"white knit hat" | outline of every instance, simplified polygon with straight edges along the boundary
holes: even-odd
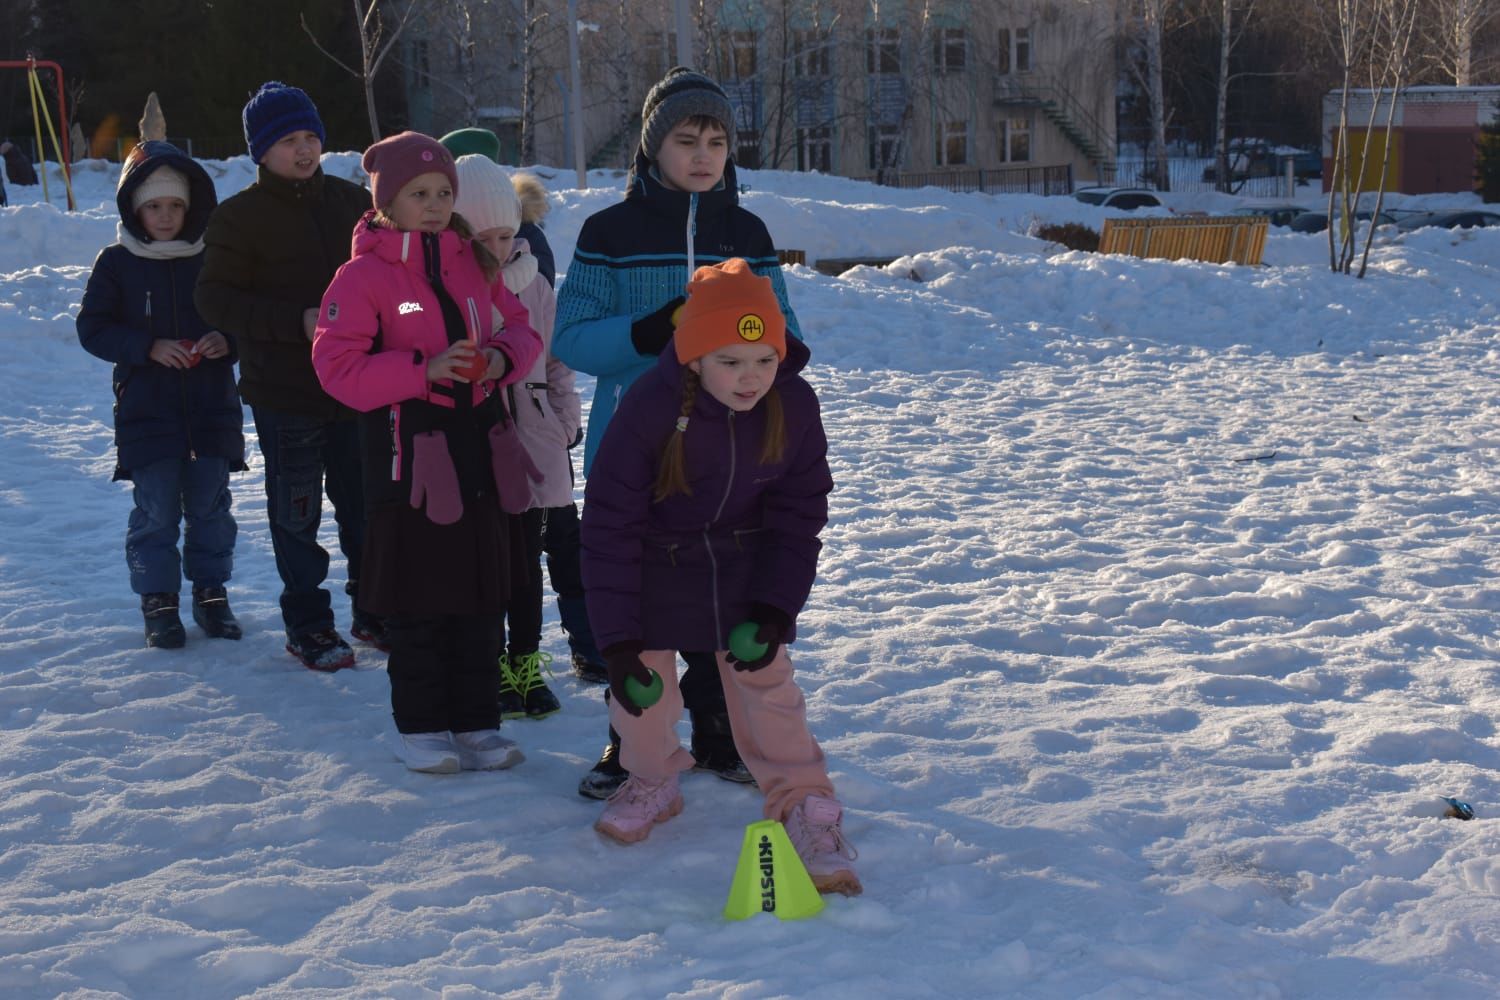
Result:
[[[183,173],[165,164],[152,170],[132,192],[131,203],[133,211],[138,211],[143,204],[154,199],[168,197],[178,198],[186,205],[190,205],[189,191],[190,187],[188,179]]]
[[[468,222],[476,235],[492,229],[504,227],[516,230],[521,226],[521,205],[508,172],[486,156],[474,154],[459,157],[456,163],[459,185],[454,210]]]

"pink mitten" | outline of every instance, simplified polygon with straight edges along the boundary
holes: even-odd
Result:
[[[422,509],[424,501],[428,519],[437,524],[444,525],[455,523],[462,517],[463,508],[457,476],[448,447],[446,437],[442,432],[430,431],[413,435],[412,443],[413,449],[410,504],[415,509]]]
[[[542,482],[542,474],[527,452],[511,420],[502,420],[491,427],[488,433],[493,474],[501,508],[507,513],[520,514],[536,505],[531,484]]]

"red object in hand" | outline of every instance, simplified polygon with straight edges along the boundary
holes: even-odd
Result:
[[[196,341],[188,339],[181,339],[178,343],[184,350],[188,352],[188,359],[187,368],[196,367],[202,359],[202,355],[195,350],[196,345]]]
[[[476,353],[467,365],[457,370],[457,374],[461,375],[471,382],[477,382],[482,379],[489,366],[489,359],[483,352],[476,349]]]

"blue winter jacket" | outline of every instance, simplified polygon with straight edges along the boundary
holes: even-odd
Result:
[[[693,267],[716,264],[735,256],[745,258],[756,272],[770,277],[791,335],[801,338],[800,328],[790,307],[776,249],[762,220],[739,205],[735,164],[727,162],[724,178],[714,191],[698,194],[671,190],[662,185],[651,162],[638,149],[634,173],[624,201],[591,215],[584,223],[577,238],[574,257],[560,288],[552,353],[569,368],[597,377],[585,443],[584,472],[588,476],[605,431],[626,389],[655,364],[655,357],[638,353],[631,338],[631,323],[684,293]]]
[[[194,289],[203,258],[202,254],[172,259],[140,258],[118,242],[100,251],[88,280],[76,326],[81,344],[91,353],[114,364],[113,380],[117,467],[114,479],[131,479],[131,470],[168,458],[222,457],[236,470],[245,469],[242,409],[234,380],[234,342],[226,335],[231,353],[220,359],[203,358],[194,368],[174,369],[153,362],[148,355],[154,339],[196,340],[211,329],[200,317],[193,304]],[[200,165],[168,143],[153,141],[140,145],[127,160],[116,195],[124,229],[144,243],[150,240],[131,208],[131,196],[145,177],[160,166],[169,165],[189,178],[190,205],[179,240],[193,243],[202,237],[216,200],[212,181]]]
[[[728,631],[749,617],[752,603],[768,604],[784,612],[794,623],[785,640],[795,638],[795,621],[813,585],[832,483],[818,399],[800,373],[810,356],[802,342],[790,339],[774,385],[784,407],[785,447],[781,462],[761,465],[760,458],[766,416],[766,402],[743,414],[732,411],[705,391],[698,391],[684,439],[684,462],[692,492],[653,502],[652,492],[664,443],[673,431],[682,406],[682,368],[670,343],[651,370],[625,393],[587,482],[581,533],[583,579],[590,623],[600,649],[624,640],[640,640],[647,649],[725,650]]]

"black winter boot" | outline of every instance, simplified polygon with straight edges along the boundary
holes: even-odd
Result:
[[[582,779],[578,787],[578,793],[584,797],[601,800],[609,798],[626,780],[628,775],[619,762],[620,737],[611,725],[609,732],[609,741],[596,764]]]
[[[176,593],[159,592],[142,595],[141,604],[145,627],[145,640],[147,647],[170,649],[182,648],[185,644],[186,634],[178,613],[179,597]]]
[[[557,603],[561,625],[567,636],[570,649],[570,660],[577,679],[590,683],[609,684],[608,671],[595,643],[587,617],[585,599],[581,593],[572,595],[558,595]]]
[[[726,711],[690,711],[692,728],[691,751],[697,762],[695,770],[710,772],[725,780],[740,783],[753,783],[754,779],[744,764],[734,743],[731,726]]]
[[[193,587],[192,617],[194,621],[209,637],[238,640],[242,637],[242,629],[231,611],[224,586]]]

